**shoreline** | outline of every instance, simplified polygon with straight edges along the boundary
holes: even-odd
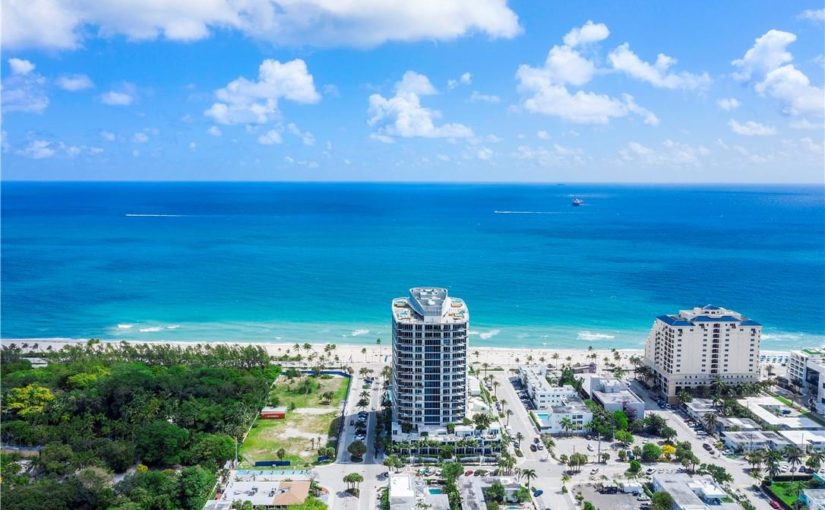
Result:
[[[592,352],[586,345],[581,348],[523,347],[513,347],[477,346],[470,342],[468,349],[468,364],[480,364],[487,363],[492,366],[518,366],[528,363],[528,356],[532,357],[531,364],[543,363],[557,365],[562,363],[585,364],[594,361],[589,357],[595,354],[597,364],[601,365],[606,356],[612,364],[616,361],[614,357],[618,352],[620,365],[624,368],[630,368],[630,357],[634,355],[644,356],[644,349],[630,348],[593,347]],[[324,354],[324,347],[330,343],[309,342],[310,350],[303,349],[303,343],[296,352],[295,347],[296,343],[274,342],[201,342],[150,340],[112,340],[100,339],[101,343],[116,343],[125,342],[137,344],[161,344],[183,346],[203,343],[259,346],[264,348],[270,356],[279,356],[299,352],[305,356],[310,353]],[[335,348],[331,353],[330,359],[337,355],[340,363],[389,363],[392,352],[391,341],[380,344],[334,344]],[[46,351],[50,345],[54,351],[66,346],[83,344],[89,341],[84,339],[58,338],[49,338],[27,339],[0,339],[0,345],[11,345],[38,344],[37,351]],[[790,351],[762,349],[760,354],[785,354]]]

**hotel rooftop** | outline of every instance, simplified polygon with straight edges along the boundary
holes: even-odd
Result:
[[[392,309],[394,320],[400,323],[463,323],[468,321],[469,317],[468,309],[463,300],[449,297],[447,289],[443,288],[411,288],[409,297],[393,298]]]
[[[656,318],[672,326],[681,326],[690,327],[698,325],[702,323],[716,322],[737,323],[741,326],[761,326],[758,322],[749,319],[737,312],[713,305],[707,305],[703,307],[696,307],[691,310],[680,310],[679,315],[661,315]]]

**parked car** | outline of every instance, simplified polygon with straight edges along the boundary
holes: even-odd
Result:
[[[533,491],[533,495],[534,497],[538,497],[542,495],[543,494],[543,490],[539,489],[534,489]]]
[[[770,506],[775,509],[779,510],[781,509],[781,505],[775,500],[771,499],[770,502]]]
[[[539,451],[544,450],[544,445],[542,443],[538,443],[536,446]]]
[[[532,452],[536,452],[537,450],[537,446],[535,444],[531,444],[530,447],[530,449]]]

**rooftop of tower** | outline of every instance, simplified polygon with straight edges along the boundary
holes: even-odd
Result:
[[[462,299],[448,297],[447,288],[429,287],[416,287],[409,290],[409,297],[393,298],[392,309],[396,322],[424,323],[455,323],[466,322],[470,316],[466,305]]]

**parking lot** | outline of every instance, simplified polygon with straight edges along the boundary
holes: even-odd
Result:
[[[623,510],[642,510],[650,507],[649,499],[645,496],[639,496],[646,501],[640,501],[636,494],[628,494],[624,493],[619,489],[616,493],[599,492],[595,486],[591,485],[581,485],[580,489],[585,501],[590,501],[595,507],[600,509]]]

